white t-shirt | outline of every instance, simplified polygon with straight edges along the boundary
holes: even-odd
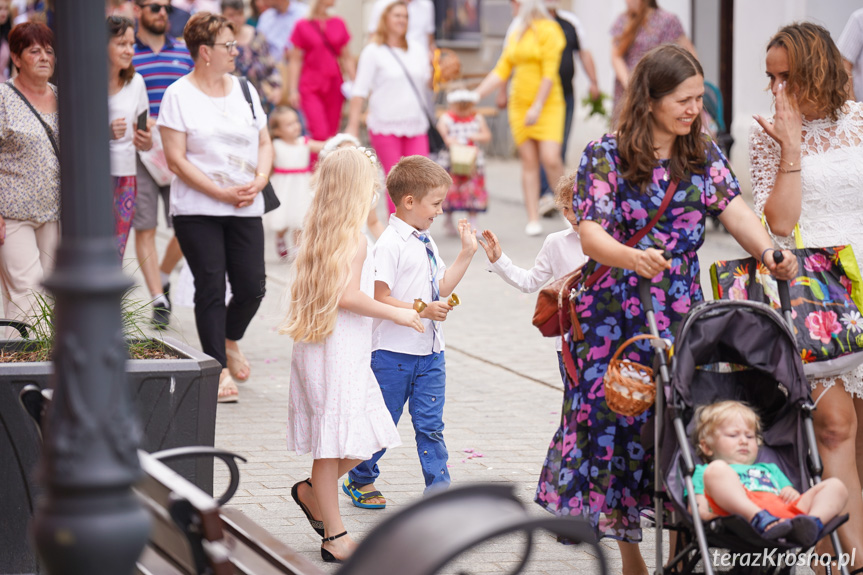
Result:
[[[418,297],[428,304],[432,297],[431,268],[425,245],[414,233],[419,231],[393,214],[389,220],[389,224],[374,246],[375,280],[385,283],[390,288],[391,296],[400,301],[411,303]],[[438,322],[437,334],[431,320],[422,319],[426,332],[420,333],[409,327],[401,326],[390,321],[375,320],[372,344],[373,351],[379,349],[419,356],[424,356],[444,350],[443,322]],[[438,268],[437,274],[438,286],[443,278],[446,268],[434,241],[429,234],[430,245],[435,255]]]
[[[196,87],[187,75],[170,85],[164,93],[157,124],[186,134],[186,158],[209,178],[223,187],[245,184],[256,178],[260,131],[266,127],[267,120],[255,88],[249,85],[256,116],[255,120],[244,97],[237,77],[231,75],[232,89],[225,98],[211,98]],[[171,215],[197,215],[254,217],[263,215],[263,197],[259,193],[251,205],[239,209],[230,204],[219,201],[189,186],[181,178],[174,176],[170,192]]]
[[[361,52],[351,95],[368,98],[368,112],[366,122],[369,130],[378,134],[414,137],[426,133],[428,129],[428,111],[420,104],[418,96],[405,73],[405,69],[410,72],[413,85],[420,95],[425,92],[431,75],[430,65],[425,55],[427,53],[410,45],[407,50],[370,43]],[[405,66],[399,65],[399,61]]]
[[[109,97],[108,103],[109,109],[109,123],[121,117],[126,120],[126,131],[120,139],[111,139],[109,143],[111,166],[111,175],[115,177],[136,176],[136,163],[135,156],[136,152],[133,141],[134,135],[137,128],[137,118],[140,113],[149,109],[149,105],[144,78],[136,72],[131,81],[122,87],[120,91]]]
[[[857,9],[851,16],[845,26],[837,42],[837,46],[842,56],[854,65],[852,71],[855,96],[856,101],[863,101],[863,9]]]
[[[574,271],[586,262],[586,258],[583,253],[579,237],[576,231],[569,226],[569,229],[549,234],[545,240],[541,249],[536,257],[534,267],[528,270],[516,266],[506,254],[502,253],[500,257],[496,262],[488,264],[488,270],[498,274],[509,284],[526,293],[531,293],[538,290],[551,280],[556,280]],[[555,338],[556,349],[561,352],[562,346],[560,338]]]
[[[435,34],[435,9],[432,0],[409,0],[407,5],[408,11],[408,21],[407,40],[409,46],[414,45],[422,49],[428,59],[429,36]],[[380,18],[384,10],[394,0],[376,0],[371,11],[367,30],[369,34],[374,34],[378,27]]]

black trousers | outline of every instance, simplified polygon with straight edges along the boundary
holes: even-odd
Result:
[[[176,235],[194,278],[195,292],[194,298],[196,326],[203,351],[220,362],[223,368],[227,366],[225,339],[240,340],[258,309],[265,293],[264,235],[261,217],[205,216],[174,216],[173,223]],[[225,306],[226,272],[232,288],[232,299]]]

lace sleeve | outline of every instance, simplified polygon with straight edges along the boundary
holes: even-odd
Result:
[[[759,217],[763,216],[764,207],[774,185],[780,161],[780,149],[778,145],[763,129],[757,122],[753,121],[749,136],[749,147],[750,173],[755,210]]]

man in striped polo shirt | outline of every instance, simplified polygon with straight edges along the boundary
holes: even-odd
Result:
[[[158,260],[155,237],[157,224],[158,196],[162,196],[165,216],[170,228],[169,205],[170,180],[164,172],[160,175],[155,168],[152,174],[139,158],[137,166],[137,180],[138,188],[135,214],[132,223],[135,230],[136,254],[148,289],[153,299],[153,326],[161,329],[169,324],[171,307],[169,297],[170,273],[183,256],[175,236],[170,240],[160,267]],[[142,75],[146,85],[150,107],[150,116],[154,121],[158,116],[162,97],[166,88],[178,79],[192,70],[194,63],[185,44],[166,34],[172,9],[170,0],[136,0],[135,12],[138,24],[133,63],[136,71]],[[159,145],[161,157],[150,163],[167,167],[164,156]]]

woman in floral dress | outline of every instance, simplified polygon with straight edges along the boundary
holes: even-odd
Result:
[[[787,251],[785,261],[777,267],[772,258],[772,242],[756,216],[739,196],[739,185],[721,151],[709,137],[701,133],[703,74],[700,64],[688,51],[670,44],[649,52],[635,69],[618,131],[588,145],[580,161],[573,203],[584,252],[594,262],[612,267],[609,273],[581,294],[577,304],[585,339],[570,345],[579,373],[579,382],[568,382],[564,395],[562,422],[551,443],[537,489],[536,502],[556,515],[581,515],[589,520],[599,536],[618,540],[625,575],[648,573],[637,543],[641,541],[640,511],[651,506],[653,452],[644,448],[640,428],[652,416],[652,409],[636,417],[619,416],[608,409],[602,380],[614,351],[628,338],[648,330],[638,297],[638,277],[653,278],[653,303],[661,336],[672,340],[682,318],[693,304],[703,299],[697,250],[703,242],[706,216],[717,216],[746,251],[761,259],[778,277],[789,278],[796,274],[797,260]],[[662,218],[634,249],[623,244],[654,217],[670,185],[677,179],[677,190]],[[648,343],[638,342],[628,348],[625,357],[643,364],[652,364],[653,353]],[[662,250],[670,251],[671,261],[664,260]]]

